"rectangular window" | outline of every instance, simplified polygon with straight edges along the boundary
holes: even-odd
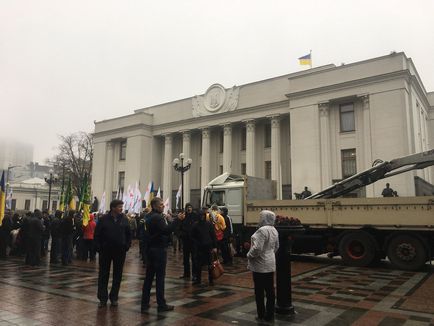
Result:
[[[42,206],[42,210],[44,210],[48,209],[48,200],[43,200]]]
[[[271,123],[267,123],[265,124],[264,133],[264,147],[266,148],[270,148],[271,146]]]
[[[246,136],[247,136],[246,132],[246,128],[244,125],[241,129],[241,135],[240,139],[241,147],[241,151],[245,151],[246,149]]]
[[[223,165],[220,165],[219,168],[219,175],[223,174]]]
[[[125,160],[126,158],[126,153],[127,143],[126,141],[122,141],[120,144],[120,151],[119,160]]]
[[[246,163],[241,163],[241,175],[246,175]]]
[[[120,171],[118,175],[118,188],[121,194],[124,192],[125,177],[125,173],[124,171]]]
[[[354,104],[352,103],[348,103],[346,104],[342,104],[339,106],[340,118],[340,128],[341,132],[348,132],[355,131],[355,121]]]
[[[221,130],[219,132],[219,143],[220,149],[219,153],[223,153],[224,149],[224,132],[225,131]]]
[[[265,161],[265,178],[267,179],[271,179],[271,161]]]
[[[356,150],[354,149],[347,149],[341,151],[342,169],[342,175],[343,179],[347,178],[357,173],[356,160]]]
[[[12,199],[11,202],[11,210],[14,211],[16,210],[16,199]]]
[[[26,211],[30,211],[30,207],[31,201],[27,199],[26,198],[24,208]]]
[[[52,211],[56,211],[57,209],[57,201],[53,201],[52,204]]]

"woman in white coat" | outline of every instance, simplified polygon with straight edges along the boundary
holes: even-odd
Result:
[[[248,261],[248,269],[253,272],[253,276],[256,302],[258,315],[257,320],[263,320],[270,321],[274,319],[275,296],[274,281],[274,274],[276,267],[275,254],[279,247],[278,233],[274,226],[276,217],[274,213],[270,211],[265,210],[260,212],[259,216],[260,218],[258,230],[251,236],[251,247],[247,255]],[[266,305],[264,305],[264,291],[267,299]]]

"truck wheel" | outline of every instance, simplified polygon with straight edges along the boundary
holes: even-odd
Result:
[[[425,263],[427,259],[427,253],[425,247],[422,242],[416,237],[409,235],[401,234],[403,235],[398,235],[391,239],[387,247],[387,255],[393,265],[394,265],[400,269],[413,271],[421,268]]]
[[[372,235],[366,232],[362,231],[356,231],[358,232],[347,233],[341,240],[339,246],[339,251],[341,256],[343,260],[347,265],[361,267],[367,266],[371,264],[375,259],[377,250],[376,242]]]

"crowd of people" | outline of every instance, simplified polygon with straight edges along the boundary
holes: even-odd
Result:
[[[64,212],[56,211],[53,215],[49,214],[47,210],[42,210],[37,209],[32,212],[28,212],[22,215],[16,213],[6,212],[0,227],[0,259],[6,259],[7,255],[12,256],[24,257],[25,264],[32,266],[38,266],[41,262],[41,258],[46,257],[50,251],[49,262],[52,264],[62,263],[62,265],[70,265],[74,255],[77,259],[94,261],[96,257],[96,252],[94,242],[94,235],[96,224],[99,214],[90,214],[90,219],[86,226],[83,226],[82,218],[82,214],[72,210],[68,211],[64,217]]]
[[[6,259],[7,255],[24,257],[25,264],[32,266],[40,265],[42,257],[49,256],[50,264],[70,265],[73,258],[94,261],[97,253],[99,259],[98,292],[99,307],[104,308],[109,300],[112,306],[118,306],[118,297],[126,255],[134,238],[139,239],[140,255],[146,270],[142,291],[141,312],[146,313],[150,307],[150,296],[152,285],[155,278],[158,311],[170,311],[175,308],[167,303],[165,297],[165,281],[168,246],[172,245],[174,251],[182,250],[183,264],[183,273],[180,278],[191,281],[194,286],[202,285],[202,270],[205,265],[208,272],[208,286],[214,286],[214,280],[212,274],[213,262],[221,255],[223,265],[231,265],[233,253],[233,226],[227,208],[214,205],[209,209],[205,207],[199,210],[194,210],[192,204],[186,204],[185,209],[175,214],[170,211],[163,215],[164,207],[162,199],[155,197],[141,215],[129,214],[123,211],[123,201],[114,199],[110,204],[110,210],[105,214],[93,213],[84,226],[82,214],[71,210],[66,212],[57,211],[51,216],[47,210],[41,211],[37,209],[32,213],[27,213],[23,216],[7,212],[0,227],[0,259]],[[277,235],[273,226],[275,217],[272,211],[261,215],[260,229],[252,237],[252,246],[247,255],[249,263],[248,268],[253,272],[259,319],[270,319],[273,315],[270,308],[274,306],[274,295],[273,274],[275,270],[274,254],[278,247]],[[111,265],[113,265],[112,286],[109,294],[108,287]],[[264,290],[268,301],[264,307]]]

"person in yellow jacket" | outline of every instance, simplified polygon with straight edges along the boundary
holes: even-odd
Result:
[[[214,204],[211,208],[211,212],[207,215],[207,220],[211,222],[214,226],[215,231],[217,240],[219,242],[223,240],[224,231],[226,228],[226,224],[223,216],[219,213],[218,208],[218,206]]]

